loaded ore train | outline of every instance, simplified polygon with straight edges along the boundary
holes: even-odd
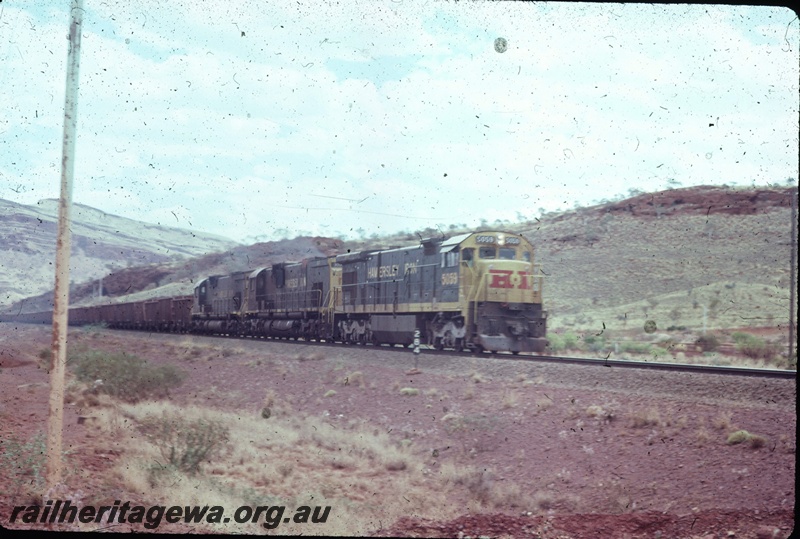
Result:
[[[451,237],[422,240],[418,246],[358,252],[278,264],[231,274],[206,277],[195,286],[193,296],[75,308],[69,310],[69,323],[75,325],[104,323],[111,328],[360,343],[411,345],[418,330],[421,340],[438,349],[543,353],[546,346],[546,314],[542,306],[542,276],[534,261],[534,247],[521,235],[495,231],[484,231]],[[43,313],[2,317],[6,321],[48,322]]]

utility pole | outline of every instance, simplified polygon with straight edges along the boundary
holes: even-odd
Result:
[[[67,67],[62,155],[61,188],[57,237],[52,344],[52,363],[50,371],[50,387],[47,450],[47,466],[46,479],[48,492],[61,482],[62,468],[61,458],[62,450],[63,416],[69,294],[69,266],[71,242],[70,231],[70,218],[77,118],[78,80],[83,11],[83,0],[72,0],[70,14],[71,18]]]
[[[790,266],[790,299],[789,306],[790,310],[789,315],[789,342],[788,359],[790,366],[796,357],[795,330],[795,305],[796,267],[797,229],[798,225],[797,220],[797,208],[798,188],[790,189],[791,197],[791,234],[790,255],[791,259]]]

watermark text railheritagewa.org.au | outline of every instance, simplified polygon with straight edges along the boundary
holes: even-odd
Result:
[[[13,507],[8,523],[20,522],[30,524],[92,523],[105,524],[143,524],[144,528],[155,529],[163,522],[174,524],[179,523],[190,524],[261,523],[264,528],[273,529],[283,523],[326,523],[330,512],[331,506],[320,507],[300,506],[290,515],[284,516],[286,506],[240,506],[232,513],[227,514],[222,506],[151,506],[133,505],[129,502],[122,503],[117,499],[112,506],[81,506],[73,505],[70,500],[48,500],[44,506],[34,505]]]

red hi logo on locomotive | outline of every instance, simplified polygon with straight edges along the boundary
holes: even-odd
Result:
[[[525,271],[520,270],[516,272],[517,278],[514,278],[514,272],[511,270],[490,269],[491,279],[489,285],[490,288],[514,288],[514,284],[517,283],[517,289],[530,289],[530,284],[528,280],[529,274]]]

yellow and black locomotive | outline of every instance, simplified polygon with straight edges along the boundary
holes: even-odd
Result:
[[[298,338],[361,343],[411,345],[417,329],[425,341],[437,348],[470,349],[477,351],[543,352],[546,345],[546,314],[542,307],[542,276],[534,261],[533,246],[521,235],[493,231],[462,234],[448,239],[427,239],[412,247],[367,251],[285,264],[204,279],[195,287],[190,330],[202,333],[220,333],[253,336]]]

